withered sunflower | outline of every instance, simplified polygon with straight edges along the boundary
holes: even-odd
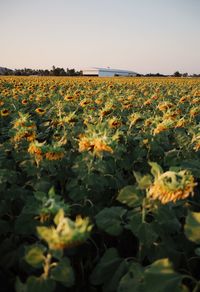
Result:
[[[11,112],[7,109],[3,109],[2,111],[1,109],[1,116],[8,116],[10,113]]]
[[[40,115],[44,115],[46,111],[44,110],[46,109],[38,108],[34,111]]]

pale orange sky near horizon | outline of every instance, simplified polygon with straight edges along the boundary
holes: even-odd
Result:
[[[94,66],[133,70],[139,73],[156,73],[171,74],[176,71],[192,73],[200,73],[200,0],[124,0],[89,0],[81,1],[59,0],[55,1],[51,0],[0,0],[0,30],[1,34],[0,57],[0,67],[17,68],[51,69],[53,65],[57,67],[81,69]]]

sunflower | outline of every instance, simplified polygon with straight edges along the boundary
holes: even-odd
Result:
[[[72,101],[76,98],[74,96],[68,95],[64,97],[64,100],[67,101]]]
[[[150,127],[148,126],[152,125],[153,122],[151,118],[147,118],[149,119],[145,120],[144,125],[146,127]]]
[[[1,109],[1,116],[8,116],[10,113],[11,112],[7,109],[3,109],[2,111]]]
[[[39,108],[38,108],[34,111],[40,115],[44,115],[45,113],[45,109]]]
[[[164,111],[168,109],[173,107],[173,104],[169,102],[165,101],[167,102],[162,102],[158,104],[157,109],[161,110],[159,111]]]
[[[86,99],[84,99],[78,104],[82,107],[86,107],[85,106],[91,103],[91,100],[84,98]]]
[[[33,219],[39,220],[41,223],[44,223],[48,221],[50,221],[48,220],[52,217],[51,216],[50,214],[42,213],[40,214]]]
[[[191,117],[194,117],[199,114],[199,108],[197,107],[195,107],[191,109],[189,113]]]
[[[144,105],[149,105],[153,102],[152,101],[151,99],[147,99],[144,103]]]
[[[116,117],[114,117],[108,120],[108,124],[110,128],[116,128],[121,126],[121,121]]]
[[[99,105],[103,103],[104,99],[103,101],[103,98],[99,97],[100,98],[95,99],[95,103]]]
[[[138,121],[142,120],[142,115],[140,113],[136,112],[134,113],[129,117],[130,125],[131,126],[135,125]]]
[[[104,109],[100,111],[100,115],[103,117],[110,114],[112,111],[112,109],[110,108],[106,109]]]
[[[167,128],[163,123],[159,123],[155,129],[154,128],[153,135],[159,134],[159,133],[167,130]]]
[[[188,97],[186,96],[184,96],[179,99],[179,103],[183,103],[187,101],[188,101]]]
[[[27,99],[23,99],[21,103],[24,105],[28,104],[28,100]]]
[[[200,141],[196,143],[193,149],[196,151],[199,151],[200,149]]]
[[[155,94],[151,96],[152,101],[153,100],[157,100],[159,97],[159,96]]]
[[[175,126],[175,128],[179,128],[184,127],[187,125],[187,121],[183,118],[179,120],[178,120]]]
[[[177,200],[184,199],[190,196],[194,196],[194,188],[197,184],[194,182],[194,178],[193,177],[190,173],[185,170],[177,172],[173,171],[168,171],[164,173],[159,174],[155,179],[153,184],[150,187],[148,193],[148,197],[154,200],[160,200],[162,204],[166,204],[169,202],[176,202]]]
[[[109,146],[100,138],[88,139],[88,138],[84,136],[80,138],[79,145],[79,152],[89,151],[93,152],[98,155],[102,152],[108,152],[113,153],[113,149]]]
[[[36,142],[32,142],[29,146],[28,151],[28,153],[35,155],[42,155],[42,151],[40,147],[38,146]]]
[[[191,102],[191,104],[196,104],[200,103],[200,98],[198,97],[196,98],[194,98]]]
[[[92,147],[90,142],[89,139],[82,135],[80,135],[79,146],[79,152],[83,152],[86,151],[91,150]]]
[[[0,101],[0,106],[3,106],[4,104],[4,102],[2,101]]]
[[[142,141],[144,145],[146,145],[150,142],[149,141],[148,139],[143,139],[143,141]]]
[[[28,149],[28,153],[34,156],[37,166],[39,166],[40,161],[42,161],[43,157],[43,155],[41,147],[43,144],[44,143],[39,143],[35,140],[36,141],[31,142]]]
[[[55,151],[50,151],[45,153],[45,158],[48,160],[61,160],[64,156],[64,152],[60,151],[59,152]]]
[[[34,96],[31,95],[29,98],[29,101],[33,101],[34,100]]]
[[[24,138],[26,138],[26,140],[30,142],[34,141],[36,137],[36,133],[34,132],[27,132],[26,134],[25,132]]]
[[[103,141],[99,138],[95,138],[92,143],[94,145],[94,149],[97,153],[105,151],[106,152],[108,152],[113,153],[113,149],[109,146]]]

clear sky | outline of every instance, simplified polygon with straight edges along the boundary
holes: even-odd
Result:
[[[44,68],[51,69],[53,64],[57,67],[81,69],[92,66],[107,67],[122,69],[129,69],[140,73],[157,72],[171,74],[178,70],[183,73],[200,73],[200,0],[0,0],[0,67],[17,68]]]

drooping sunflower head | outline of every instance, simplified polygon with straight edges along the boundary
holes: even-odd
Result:
[[[44,115],[46,111],[44,110],[46,109],[41,108],[37,108],[35,111],[36,113],[40,115]]]
[[[52,145],[47,145],[43,147],[44,151],[44,153],[46,160],[52,161],[61,160],[65,155],[64,149],[56,144]]]
[[[7,109],[3,109],[2,111],[1,109],[1,116],[8,116],[10,113],[11,112]]]
[[[83,135],[81,135],[79,141],[79,152],[83,152],[88,151],[93,153],[98,156],[104,152],[106,152],[113,153],[113,149],[109,146],[103,137],[87,137]]]
[[[64,98],[65,101],[73,101],[75,98],[75,96],[70,95],[66,95]]]
[[[41,146],[44,145],[40,143],[35,140],[36,141],[31,142],[28,149],[28,153],[32,154],[33,155],[42,155],[42,151]]]
[[[53,161],[57,160],[61,160],[64,156],[64,152],[62,151],[50,151],[46,153],[45,154],[45,158],[48,160],[52,160],[50,161],[55,160]]]
[[[166,204],[169,202],[176,202],[177,200],[184,199],[190,196],[190,195],[193,196],[194,192],[194,187],[197,185],[194,181],[194,177],[186,170],[175,172],[177,171],[169,171],[162,173],[158,174],[153,183],[149,188],[148,193],[148,197],[154,200],[160,200],[162,204]]]
[[[108,120],[108,124],[110,128],[117,128],[121,126],[121,122],[119,118],[115,117],[113,117]]]
[[[28,100],[27,99],[23,99],[21,103],[24,105],[27,105],[28,104]]]

